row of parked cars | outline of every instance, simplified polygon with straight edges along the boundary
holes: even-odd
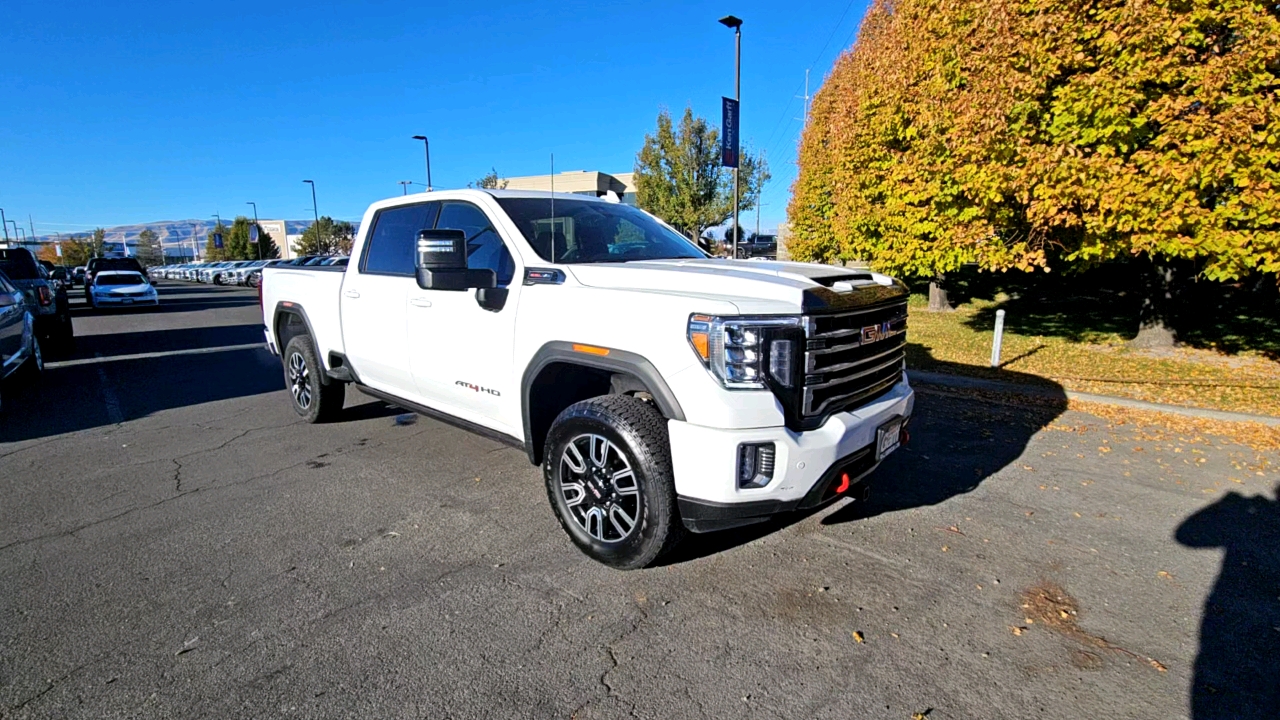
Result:
[[[323,266],[328,265],[345,266],[350,259],[346,256],[302,256],[287,260],[278,259],[188,263],[152,268],[152,274],[160,278],[218,285],[235,285],[256,287],[260,284],[263,267],[283,265],[304,266]]]

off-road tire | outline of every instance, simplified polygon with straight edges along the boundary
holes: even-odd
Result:
[[[612,395],[594,398],[573,404],[560,413],[551,426],[545,445],[543,469],[548,498],[560,523],[573,542],[589,557],[616,569],[629,570],[644,568],[675,547],[686,534],[677,507],[666,419],[652,405],[631,396]],[[621,453],[634,475],[639,498],[638,517],[630,533],[612,542],[593,537],[571,510],[561,478],[563,472],[572,481],[565,459],[569,444],[586,435],[603,437]],[[574,500],[575,504],[591,499],[583,491],[582,498]]]
[[[293,409],[309,423],[329,422],[338,418],[342,412],[345,394],[345,384],[337,381],[324,384],[324,369],[316,355],[312,339],[306,335],[299,335],[290,340],[282,356],[286,388],[289,392]]]

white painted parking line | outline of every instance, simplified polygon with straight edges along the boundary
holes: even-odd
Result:
[[[219,352],[260,348],[265,348],[267,344],[260,342],[246,344],[156,352],[105,357],[95,353],[95,357],[45,363],[45,367],[49,369],[86,365],[96,365],[105,363],[175,356],[205,354]]]

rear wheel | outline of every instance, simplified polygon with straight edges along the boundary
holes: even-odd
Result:
[[[32,333],[28,358],[16,372],[17,377],[25,383],[32,383],[40,378],[44,369],[44,362],[40,339],[36,333]]]
[[[622,394],[581,401],[564,410],[553,423],[545,446],[544,475],[549,500],[565,532],[584,553],[601,563],[624,570],[644,568],[676,545],[685,533],[677,510],[666,421],[658,411],[644,401]]]
[[[290,340],[283,354],[284,372],[286,385],[290,392],[293,409],[310,423],[327,422],[336,419],[343,409],[346,384],[339,382],[323,383],[324,371],[317,358],[311,338],[305,335],[299,335]]]

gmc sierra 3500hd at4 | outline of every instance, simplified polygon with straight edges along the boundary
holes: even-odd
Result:
[[[915,401],[904,370],[908,291],[901,282],[874,273],[812,264],[711,259],[665,223],[631,206],[587,196],[516,191],[456,190],[404,196],[375,203],[366,212],[347,267],[265,267],[260,290],[267,343],[281,358],[294,409],[311,423],[335,418],[342,408],[346,383],[394,405],[445,420],[520,446],[542,467],[549,501],[569,537],[590,557],[621,570],[647,566],[684,535],[744,525],[787,511],[817,507],[845,494],[900,444]]]

